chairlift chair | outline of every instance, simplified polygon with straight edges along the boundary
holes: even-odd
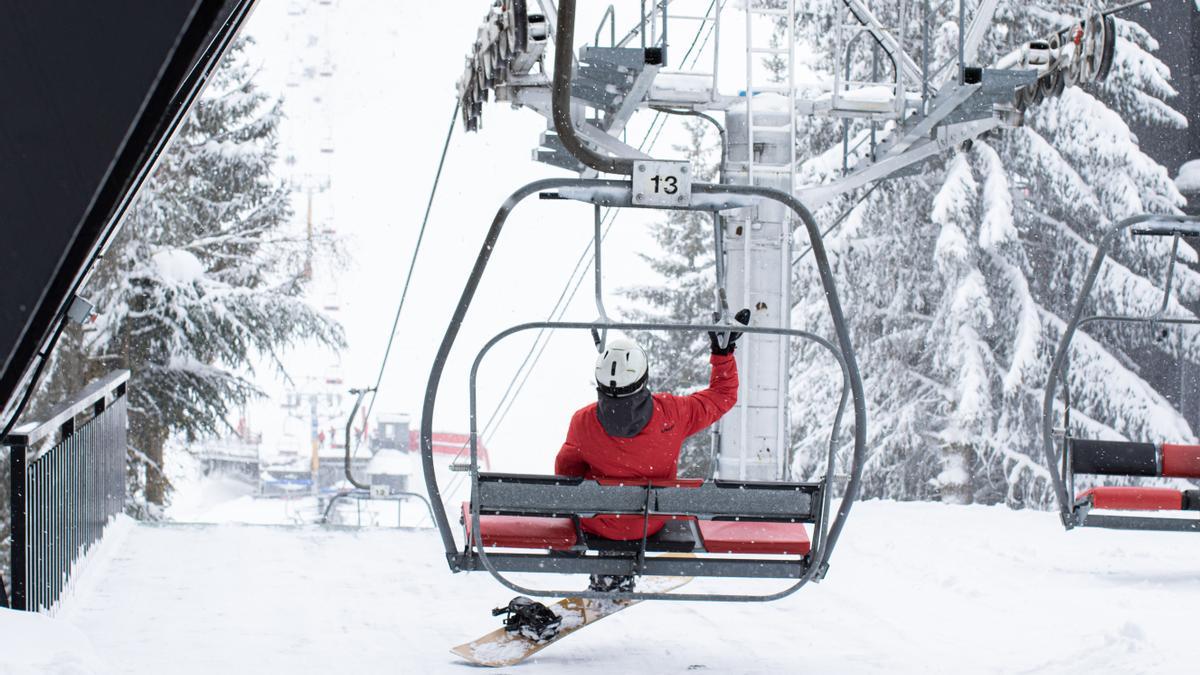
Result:
[[[349,393],[356,397],[344,429],[344,476],[351,489],[341,489],[330,497],[322,514],[321,523],[326,524],[330,522],[330,516],[338,501],[344,499],[390,500],[401,501],[415,498],[424,505],[432,520],[433,511],[428,499],[420,493],[403,490],[397,490],[385,485],[378,485],[369,479],[366,483],[354,475],[352,465],[352,455],[358,448],[360,444],[354,444],[352,430],[354,421],[361,406],[364,397],[368,394],[377,394],[377,387],[349,389]]]
[[[1147,325],[1154,329],[1162,325],[1196,326],[1200,319],[1166,316],[1180,238],[1200,236],[1200,216],[1150,215],[1130,217],[1116,224],[1098,245],[1076,304],[1053,359],[1045,390],[1042,421],[1043,449],[1064,525],[1068,530],[1075,527],[1200,532],[1200,518],[1146,515],[1153,512],[1172,511],[1200,511],[1200,490],[1182,490],[1164,487],[1120,486],[1098,486],[1076,493],[1075,480],[1076,474],[1138,477],[1200,478],[1200,445],[1086,439],[1072,436],[1070,428],[1070,399],[1067,376],[1071,344],[1078,329],[1091,323],[1113,323]],[[1118,237],[1128,230],[1135,236],[1173,237],[1172,253],[1166,269],[1162,304],[1155,313],[1144,316],[1107,315],[1099,314],[1084,317],[1084,310],[1102,264]],[[1060,437],[1054,426],[1054,406],[1060,382],[1063,387],[1063,425]],[[1092,513],[1098,509],[1115,513]]]
[[[516,191],[499,210],[486,237],[434,361],[425,396],[420,437],[424,475],[451,571],[486,570],[504,585],[523,595],[598,598],[618,597],[614,592],[530,589],[511,581],[504,572],[771,578],[796,580],[783,591],[766,594],[697,594],[619,593],[619,597],[633,599],[760,601],[779,599],[823,575],[858,489],[865,452],[865,401],[853,349],[818,228],[810,213],[791,194],[756,186],[693,184],[692,204],[672,207],[635,205],[630,181],[565,179],[538,180]],[[693,479],[654,481],[631,479],[596,480],[559,476],[484,472],[479,470],[476,383],[480,365],[491,349],[505,338],[522,331],[545,329],[602,333],[613,330],[690,331],[729,331],[730,324],[690,324],[544,321],[519,324],[497,333],[474,358],[469,383],[471,501],[462,505],[463,543],[459,544],[443,503],[434,464],[432,431],[436,400],[445,364],[508,217],[521,201],[534,194],[576,200],[602,206],[719,212],[773,200],[791,209],[808,230],[836,334],[835,342],[801,330],[751,326],[737,328],[743,332],[781,335],[816,342],[840,362],[844,389],[835,415],[824,476],[812,482],[757,482]],[[580,519],[602,514],[644,518],[667,516],[671,521],[656,535],[633,541],[612,541],[589,536],[580,529]],[[842,417],[848,404],[852,404],[854,439],[848,486],[837,510],[832,509],[834,463]],[[696,558],[658,554],[695,552]],[[811,541],[805,524],[813,526]]]

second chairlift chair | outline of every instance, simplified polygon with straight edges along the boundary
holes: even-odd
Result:
[[[1083,527],[1200,532],[1200,518],[1146,515],[1151,512],[1174,511],[1200,511],[1200,490],[1182,490],[1166,487],[1124,486],[1098,486],[1076,494],[1075,477],[1080,474],[1133,477],[1200,478],[1200,445],[1084,439],[1072,436],[1070,421],[1071,403],[1067,369],[1073,340],[1079,329],[1093,323],[1144,325],[1155,331],[1162,325],[1198,326],[1200,319],[1167,315],[1178,248],[1182,237],[1200,237],[1200,217],[1171,215],[1140,215],[1118,222],[1098,245],[1075,306],[1055,354],[1045,389],[1042,416],[1043,450],[1065,528]],[[1119,236],[1129,230],[1136,236],[1173,237],[1171,257],[1166,268],[1162,303],[1156,312],[1142,316],[1096,314],[1084,317],[1084,310],[1102,265]],[[1063,429],[1054,429],[1054,408],[1060,382],[1062,386]],[[1115,512],[1101,514],[1091,513],[1096,509]]]

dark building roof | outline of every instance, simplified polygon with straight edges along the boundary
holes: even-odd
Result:
[[[1123,17],[1140,23],[1159,42],[1159,48],[1156,54],[1170,68],[1172,84],[1180,94],[1169,103],[1187,117],[1190,128],[1183,130],[1144,125],[1130,121],[1131,127],[1137,135],[1142,149],[1159,162],[1167,167],[1173,177],[1177,175],[1180,167],[1184,162],[1200,158],[1200,9],[1194,0],[1157,0],[1150,5],[1127,12]]]
[[[170,2],[115,3],[86,0],[58,0],[54,2],[9,2],[0,21],[0,76],[7,104],[0,118],[0,237],[0,408],[7,404],[28,372],[41,345],[50,337],[93,260],[168,138],[172,135],[252,6],[254,0],[177,0]]]

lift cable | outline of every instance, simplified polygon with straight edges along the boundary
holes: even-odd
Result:
[[[483,433],[485,443],[489,442],[500,426],[537,364],[549,343],[548,337],[537,348],[537,354],[533,356],[533,361],[530,367],[521,374],[521,380],[513,396],[509,398],[506,405],[497,418],[494,413]],[[560,297],[566,296],[566,300],[560,307],[556,306],[557,316],[547,320],[560,320],[573,300],[587,275],[579,274],[577,279],[574,272],[569,278]],[[601,237],[602,242],[615,220],[618,210],[612,209],[612,219],[606,214],[607,223]],[[581,253],[580,262],[584,260],[593,247],[589,246]],[[577,270],[582,269],[586,271],[587,264],[577,265]],[[533,353],[532,348],[526,358]],[[574,279],[574,287],[570,286]],[[569,296],[566,292],[570,288]],[[548,333],[547,328],[542,330]]]
[[[549,340],[541,341],[542,336],[549,331],[544,328],[539,330],[533,344],[515,373],[496,408],[480,433],[487,441],[507,412],[507,407],[497,420],[496,415],[506,400],[511,407],[510,393],[524,370],[524,375],[521,379],[521,387],[543,352]],[[573,300],[586,274],[581,274],[581,270],[585,270],[588,263],[588,253],[593,250],[591,241],[581,252],[570,275],[547,318],[548,322],[560,319]],[[615,220],[617,209],[611,209],[605,216],[605,229],[602,235],[602,240]],[[516,389],[519,394],[520,385]],[[537,354],[533,355],[536,348]],[[529,369],[524,369],[529,365]]]
[[[860,196],[850,207],[846,209],[836,218],[832,224],[821,233],[822,240],[844,222],[853,211],[869,197],[882,183],[881,181],[875,183]],[[793,267],[799,263],[806,255],[812,251],[811,245],[806,249],[791,262]]]
[[[366,411],[365,419],[370,420],[374,405],[378,396],[378,392],[391,352],[401,316],[420,251],[431,211],[439,184],[448,150],[454,132],[461,104],[456,100],[428,199],[423,218],[400,297],[387,343],[376,378],[371,399]],[[354,449],[355,456],[361,447],[363,435],[360,435]]]
[[[479,435],[485,445],[489,442],[509,411],[537,364],[549,343],[548,333],[550,329],[543,328],[538,330],[534,340],[521,363],[509,380],[509,384],[501,398],[493,409]],[[553,308],[547,316],[547,321],[560,320],[573,300],[586,275],[588,260],[588,254],[592,249],[592,239],[581,252]],[[619,209],[609,209],[604,216],[605,224],[601,239],[605,238],[619,213]],[[461,483],[464,473],[454,477],[447,486],[446,494],[453,494],[453,490]],[[468,440],[461,446],[450,464],[455,464],[462,456],[470,445]]]

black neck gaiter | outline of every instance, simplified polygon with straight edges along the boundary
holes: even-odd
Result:
[[[644,388],[640,391],[627,397],[615,398],[598,392],[597,416],[601,425],[607,434],[614,437],[629,438],[636,436],[649,422],[653,413],[653,399],[648,389]]]

